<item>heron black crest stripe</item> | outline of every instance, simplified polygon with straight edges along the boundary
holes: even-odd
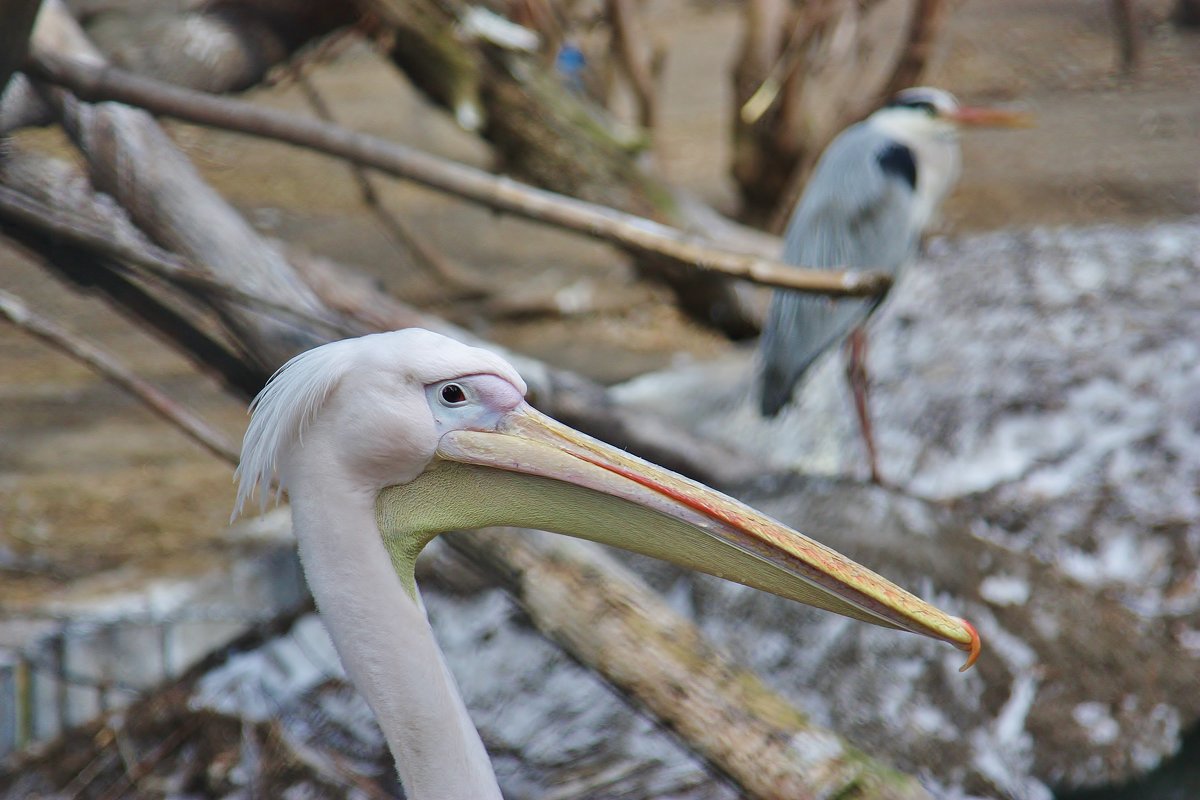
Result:
[[[884,173],[901,178],[911,189],[916,190],[917,168],[913,153],[908,147],[897,142],[892,142],[879,152],[876,159]]]

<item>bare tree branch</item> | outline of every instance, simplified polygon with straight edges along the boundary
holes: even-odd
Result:
[[[640,31],[635,22],[630,0],[607,0],[607,10],[613,31],[613,44],[622,66],[628,77],[638,105],[638,122],[642,127],[652,130],[657,126],[658,110],[656,84],[653,69],[653,57],[647,45],[641,40]]]
[[[0,217],[96,252],[149,274],[210,295],[226,299],[250,309],[267,312],[283,319],[302,322],[342,335],[354,335],[358,333],[343,322],[321,313],[301,310],[242,289],[188,264],[185,260],[147,242],[140,246],[124,243],[114,236],[111,230],[102,228],[86,218],[63,207],[51,207],[10,188],[0,185]]]
[[[220,458],[236,463],[239,451],[223,435],[174,399],[137,375],[114,356],[76,336],[50,319],[29,308],[22,298],[0,289],[0,313],[16,326],[37,337],[96,371],[106,378],[132,394],[163,419],[173,424],[195,441]]]
[[[1142,37],[1138,27],[1134,0],[1110,0],[1109,6],[1114,25],[1114,31],[1118,46],[1119,58],[1119,70],[1128,76],[1136,71],[1141,61]],[[1182,1],[1177,8],[1183,9]]]
[[[440,281],[440,286],[446,293],[458,298],[484,296],[486,292],[445,255],[410,228],[402,219],[388,210],[383,204],[365,168],[356,162],[349,162],[350,169],[364,204],[368,207],[394,245],[411,255],[419,266]],[[298,66],[293,72],[297,86],[301,89],[306,101],[320,119],[336,125],[332,111],[308,76]]]
[[[85,100],[114,100],[194,123],[280,140],[355,162],[459,196],[500,211],[563,228],[614,244],[631,253],[664,259],[679,267],[714,272],[764,285],[834,296],[874,296],[890,286],[890,278],[884,273],[831,271],[791,266],[773,259],[715,249],[695,236],[643,218],[535,188],[390,142],[280,111],[182,89],[109,67],[88,65],[36,50],[31,70],[36,76],[67,88]]]

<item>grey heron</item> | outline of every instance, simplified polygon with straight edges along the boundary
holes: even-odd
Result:
[[[839,134],[822,154],[791,218],[785,234],[783,261],[809,267],[856,268],[886,271],[895,276],[915,257],[922,233],[931,225],[941,204],[958,179],[961,158],[957,132],[962,125],[1020,126],[1027,123],[1026,115],[999,109],[961,106],[951,93],[931,87],[916,87],[899,92],[886,106]],[[867,401],[865,321],[882,299],[833,299],[785,291],[775,291],[760,345],[759,398],[762,416],[773,417],[790,402],[798,383],[822,352],[850,336],[848,374],[873,481],[880,481]]]
[[[498,525],[539,528],[603,542],[664,559],[867,622],[927,635],[969,652],[967,668],[979,654],[979,638],[968,622],[948,615],[843,556],[724,495],[585,436],[532,409],[524,400],[525,384],[512,366],[496,355],[421,329],[409,329],[331,343],[300,354],[283,367],[255,400],[238,470],[237,515],[258,487],[261,505],[268,502],[273,475],[290,494],[293,525],[305,574],[323,620],[349,676],[378,719],[408,797],[414,800],[499,800],[500,793],[486,753],[433,636],[415,581],[414,565],[419,552],[438,532]]]

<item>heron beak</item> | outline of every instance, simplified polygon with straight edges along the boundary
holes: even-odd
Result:
[[[853,618],[942,640],[968,653],[964,671],[974,663],[980,653],[980,638],[970,623],[947,614],[846,557],[719,492],[630,455],[572,429],[523,404],[505,415],[493,430],[452,430],[441,437],[435,458],[426,472],[410,483],[385,489],[376,507],[382,533],[403,529],[417,534],[494,525],[514,525],[569,534],[664,559]]]
[[[1032,115],[1026,112],[986,107],[962,106],[947,117],[959,125],[979,127],[1025,128],[1033,127],[1034,119]]]

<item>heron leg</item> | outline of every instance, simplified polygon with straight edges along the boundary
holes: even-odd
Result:
[[[868,403],[869,378],[866,365],[867,353],[867,335],[864,327],[856,327],[848,338],[848,361],[846,371],[848,382],[852,391],[860,431],[866,448],[869,464],[871,481],[878,485],[885,485],[878,470],[878,461]]]

